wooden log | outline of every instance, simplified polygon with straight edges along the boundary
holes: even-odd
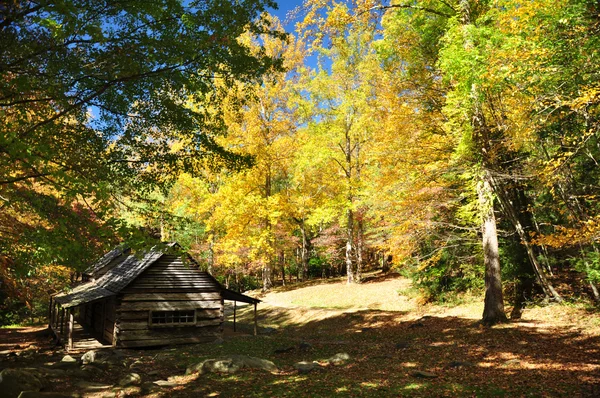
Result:
[[[198,336],[204,336],[208,334],[212,335],[219,330],[217,325],[208,326],[197,328],[193,325],[181,328],[154,328],[147,330],[132,330],[128,331],[122,330],[120,332],[120,341],[146,340],[163,339],[165,344],[169,344],[171,340],[176,339]]]
[[[125,332],[138,330],[163,329],[175,328],[196,327],[215,326],[219,326],[221,322],[220,318],[215,318],[211,319],[206,319],[198,320],[194,323],[172,324],[150,324],[146,321],[122,321],[119,326],[122,333],[126,333]]]
[[[220,292],[208,291],[206,292],[180,293],[154,293],[124,294],[122,298],[122,305],[127,305],[126,302],[139,301],[177,301],[220,300]]]
[[[68,312],[69,316],[68,324],[67,339],[67,351],[69,351],[73,349],[73,339],[74,321],[74,317],[72,308],[69,308]]]
[[[198,336],[191,336],[183,338],[176,338],[167,340],[161,339],[145,340],[119,341],[118,347],[128,348],[143,347],[158,346],[182,344],[195,343],[200,343],[213,342],[219,338],[219,334],[212,334],[214,335]]]
[[[221,334],[223,332],[224,324],[224,301],[223,297],[221,297],[220,302],[220,307],[221,311],[220,318],[221,321],[220,326],[220,330]]]
[[[199,308],[204,309],[219,309],[220,307],[219,302],[212,300],[203,301],[197,300],[199,301],[176,301],[170,302],[148,301],[135,302],[123,303],[119,310],[116,311],[139,311],[146,310],[161,311],[184,310],[195,309]]]
[[[148,322],[148,315],[149,317],[148,311],[128,311],[122,308],[116,310],[117,317],[121,322],[141,320]]]

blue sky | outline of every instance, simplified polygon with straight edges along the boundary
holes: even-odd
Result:
[[[269,10],[270,13],[278,17],[284,25],[284,27],[287,32],[293,32],[295,22],[290,23],[286,24],[284,23],[288,12],[292,10],[298,6],[302,5],[303,0],[281,0],[277,1],[279,8],[278,10]]]

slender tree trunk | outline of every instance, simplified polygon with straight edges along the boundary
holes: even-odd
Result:
[[[363,261],[364,261],[363,257],[364,245],[364,227],[362,219],[362,214],[357,223],[357,239],[356,250],[357,254],[356,269],[356,282],[360,284],[362,277]]]
[[[285,278],[286,275],[285,270],[285,252],[282,250],[280,250],[279,263],[280,261],[282,285],[285,286],[286,283]]]
[[[516,231],[526,251],[536,277],[545,294],[552,297],[558,302],[563,302],[562,298],[554,288],[545,275],[544,269],[539,262],[535,253],[532,245],[529,240],[530,239],[525,229],[521,220],[525,213],[521,212],[521,218],[519,214],[513,203],[510,199],[510,196],[496,180],[490,177],[492,183],[496,189],[496,191],[504,212],[509,219]],[[516,196],[521,196],[525,194],[518,192]],[[523,201],[522,197],[518,200]]]
[[[214,251],[215,239],[214,234],[211,234],[209,239],[209,243],[208,264],[208,273],[212,275],[213,274],[214,262]]]
[[[478,184],[477,190],[482,218],[482,240],[484,256],[485,272],[485,289],[484,310],[482,319],[482,323],[486,325],[491,325],[502,322],[507,320],[504,307],[499,256],[498,242],[496,224],[493,205],[493,191],[486,171],[482,179]]]
[[[302,280],[308,276],[308,242],[306,233],[306,229],[304,216],[301,221],[301,225],[302,243],[301,258]]]
[[[347,271],[347,283],[350,284],[355,282],[355,276],[352,258],[353,240],[353,229],[354,219],[352,210],[348,208],[347,213],[347,217],[346,238],[346,244],[345,259]]]

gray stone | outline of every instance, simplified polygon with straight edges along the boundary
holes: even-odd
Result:
[[[24,391],[17,397],[20,398],[72,398],[73,396],[72,394],[58,393],[54,392],[50,392],[28,391]]]
[[[287,347],[279,348],[275,350],[274,351],[275,354],[281,354],[290,352],[294,350],[296,348],[292,346],[293,347]]]
[[[307,374],[312,372],[318,369],[320,369],[320,365],[316,362],[314,362],[303,361],[295,364],[294,367],[300,374]]]
[[[81,360],[83,364],[107,365],[116,364],[121,364],[124,358],[124,354],[120,351],[106,350],[91,350],[82,355]]]
[[[411,329],[424,327],[425,325],[421,322],[416,322],[412,324],[408,327]]]
[[[159,374],[160,372],[157,370],[153,370],[146,373],[146,374],[150,376],[154,376]]]
[[[186,374],[197,373],[203,374],[206,373],[235,373],[241,369],[248,368],[265,370],[273,373],[279,371],[273,362],[263,359],[242,355],[231,355],[233,356],[223,357],[215,359],[209,359],[191,366],[186,369]]]
[[[17,398],[22,391],[40,391],[47,383],[47,381],[39,371],[26,370],[20,369],[13,369],[9,368],[1,371],[0,374],[0,391],[2,392],[2,396],[6,398]]]
[[[331,357],[327,360],[331,365],[338,366],[345,365],[350,359],[350,358],[349,354],[345,353],[338,353]]]
[[[504,367],[506,367],[514,365],[517,366],[521,364],[520,360],[516,359],[510,359],[512,360],[508,360],[501,365]]]
[[[158,380],[153,382],[153,384],[154,384],[161,387],[175,387],[181,385],[181,383],[173,382],[174,381],[161,380]]]
[[[135,373],[130,373],[126,375],[118,382],[119,386],[124,387],[134,385],[140,385],[142,380],[139,374]]]
[[[448,367],[452,368],[471,367],[475,366],[475,364],[471,362],[465,361],[453,361],[449,363]]]
[[[61,360],[61,362],[68,363],[76,363],[77,361],[76,359],[69,355],[65,355]]]
[[[439,377],[436,374],[429,372],[417,370],[415,370],[410,373],[410,374],[415,377],[422,378],[426,378],[430,379]]]
[[[313,347],[310,343],[306,342],[301,342],[298,346],[300,350],[306,352],[306,351],[310,351],[314,348]]]
[[[87,392],[96,392],[106,390],[112,388],[112,385],[108,384],[98,383],[86,381],[79,381],[74,385],[80,389],[84,390]]]

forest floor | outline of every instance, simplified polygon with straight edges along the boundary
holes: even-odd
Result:
[[[84,397],[134,396],[165,397],[219,396],[224,397],[326,397],[336,396],[377,397],[415,396],[430,397],[522,397],[600,397],[600,314],[581,304],[533,306],[524,311],[522,319],[489,328],[478,324],[482,311],[481,297],[452,306],[420,305],[408,294],[411,282],[397,275],[393,277],[373,277],[356,286],[347,286],[338,278],[278,288],[264,296],[259,308],[259,335],[252,336],[252,308],[238,306],[238,332],[232,330],[232,318],[229,313],[223,343],[191,345],[143,350],[121,350],[121,363],[92,373],[87,385],[70,376],[58,380],[45,390],[77,394]],[[50,348],[42,329],[0,329],[0,351],[14,353],[0,358],[0,368],[40,366],[58,361],[65,352]],[[185,375],[186,368],[207,359],[240,354],[271,360],[278,368],[278,373],[244,369],[234,374],[213,373]],[[122,376],[132,370],[140,375],[145,385],[123,388],[114,387]],[[333,366],[326,360],[338,353],[347,353],[351,359],[339,366]],[[299,361],[316,362],[314,371],[302,373],[294,368]],[[149,388],[155,380],[164,380],[163,387]]]

